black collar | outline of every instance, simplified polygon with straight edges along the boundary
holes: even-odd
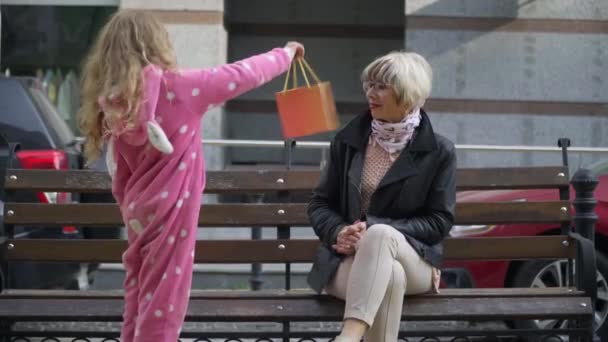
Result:
[[[369,110],[357,116],[336,134],[336,140],[341,141],[361,151],[364,151],[371,132],[371,124],[372,118],[371,113]],[[409,151],[418,152],[425,152],[437,149],[437,144],[433,128],[426,112],[421,108],[421,122],[408,149]]]

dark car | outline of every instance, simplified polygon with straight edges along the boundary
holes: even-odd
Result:
[[[20,148],[12,162],[14,168],[39,169],[78,169],[82,167],[82,160],[77,139],[46,96],[40,84],[35,78],[0,77],[0,135],[10,143],[18,143]],[[8,278],[8,287],[21,289],[34,288],[85,288],[91,280],[89,275],[95,266],[65,263],[50,263],[16,262],[8,265],[8,269],[2,269],[2,273]],[[15,239],[66,239],[99,237],[91,236],[86,228],[70,226],[54,227],[36,227],[18,226],[14,228]],[[12,198],[11,201],[38,201],[42,203],[69,203],[73,201],[87,201],[88,197],[70,193],[43,192],[30,195],[34,198]],[[102,201],[112,201],[111,195],[102,195]],[[117,233],[113,232],[103,237],[117,237]],[[2,198],[2,202],[7,200]]]

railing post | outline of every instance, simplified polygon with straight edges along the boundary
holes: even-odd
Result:
[[[285,164],[286,172],[291,169],[293,158],[293,151],[296,145],[296,141],[292,139],[289,139],[284,142]],[[290,226],[288,225],[279,225],[277,228],[277,238],[282,239],[289,240],[291,235]],[[282,342],[290,342],[290,321],[282,321]],[[285,263],[285,290],[291,290],[291,263]],[[279,191],[278,196],[279,203],[289,203],[291,197],[289,191]]]
[[[2,204],[2,208],[0,208],[0,213],[3,217],[4,208],[3,207],[5,201],[6,203],[5,187],[6,171],[9,166],[11,155],[11,149],[7,140],[0,134],[0,201]],[[9,287],[8,280],[8,264],[4,258],[6,252],[5,248],[6,248],[4,241],[0,240],[0,246],[3,250],[0,250],[0,292]],[[6,239],[8,231],[2,219],[0,231],[0,239]]]
[[[5,186],[7,173],[7,169],[12,168],[15,154],[20,148],[19,143],[9,143],[4,136],[0,134],[0,202],[3,206],[0,206],[0,214],[2,218],[0,233],[0,293],[11,286],[10,270],[8,261],[4,257],[7,252],[6,248],[10,246],[3,240],[14,239],[14,226],[4,224],[4,204],[7,200],[12,200],[13,194],[5,190]],[[11,329],[13,323],[4,321],[0,321],[0,331],[7,334]],[[11,340],[10,336],[2,336],[0,341],[7,342]],[[6,273],[2,276],[2,270]]]
[[[575,231],[584,237],[595,243],[595,223],[597,222],[598,218],[594,210],[597,202],[594,196],[594,191],[598,183],[597,177],[588,169],[578,169],[574,175],[571,181],[576,193],[576,196],[573,202],[575,213],[573,219],[575,227]]]
[[[597,202],[594,196],[594,191],[598,183],[597,177],[588,169],[579,169],[574,175],[571,181],[576,193],[576,196],[573,202],[575,213],[573,217],[574,227],[574,231],[589,241],[586,248],[583,248],[584,244],[579,244],[578,256],[576,260],[576,270],[577,288],[584,290],[591,300],[591,306],[595,311],[595,304],[597,296],[597,269],[595,257],[595,224],[598,218],[594,210]],[[585,254],[588,256],[586,259],[591,259],[591,262],[583,263],[584,258],[580,256]],[[595,321],[592,324],[595,329]]]
[[[257,291],[261,289],[264,283],[262,275],[262,264],[258,262],[251,264],[251,274],[249,282],[250,283],[250,287],[253,291]],[[252,226],[251,229],[251,240],[262,240],[262,228],[258,226]],[[248,202],[263,203],[264,201],[264,194],[255,194],[251,196],[247,196]]]
[[[320,169],[323,170],[326,166],[328,162],[329,158],[329,148],[322,148],[321,151],[321,156]]]
[[[296,145],[296,141],[291,139],[285,141],[285,163],[286,171],[290,170],[292,166],[293,156],[293,151]],[[290,227],[286,225],[278,226],[277,235],[278,239],[290,239],[291,234]],[[285,267],[285,290],[291,290],[291,264],[286,262]],[[280,191],[278,195],[280,203],[288,203],[290,200],[290,196],[289,192],[284,191]]]
[[[251,267],[250,288],[254,291],[260,290],[264,282],[261,276],[261,270],[262,268],[260,263],[252,263]],[[261,240],[262,235],[260,227],[251,227],[251,236],[252,240]]]
[[[559,138],[558,141],[558,147],[560,147],[562,151],[562,162],[564,166],[568,166],[568,161],[567,148],[571,146],[571,142],[569,138]]]
[[[571,145],[570,139],[564,137],[558,139],[558,147],[561,148],[562,156],[562,165],[566,168],[565,177],[568,177],[568,149]],[[567,286],[573,286],[574,282],[574,276],[573,259],[568,257],[567,264]],[[560,200],[565,201],[570,201],[570,187],[567,185],[559,188],[559,192]],[[570,233],[572,228],[570,222],[565,222],[561,224],[561,235],[567,235]]]
[[[10,143],[4,136],[0,134],[0,214],[2,217],[0,236],[6,239],[14,239],[14,226],[4,224],[4,203],[13,199],[13,194],[5,190],[6,177],[7,169],[12,168],[15,158],[16,152],[20,151],[20,145],[17,143]],[[10,269],[10,264],[5,260],[0,260],[0,272],[1,273],[3,268],[5,273],[2,280],[2,284],[0,284],[0,290],[9,288],[11,284]],[[7,252],[4,248],[9,248],[4,243],[0,246],[4,249],[0,251],[0,259],[2,259],[2,255]]]

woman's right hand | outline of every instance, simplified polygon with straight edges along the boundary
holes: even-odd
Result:
[[[355,224],[343,227],[341,231],[338,234],[337,239],[337,243],[331,247],[336,251],[341,254],[348,255],[353,255],[356,251],[356,247],[358,242],[364,234],[367,227],[365,222],[357,222]]]

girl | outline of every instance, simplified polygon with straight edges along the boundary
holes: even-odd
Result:
[[[293,42],[264,54],[215,68],[188,70],[178,70],[167,31],[161,23],[146,12],[129,10],[116,13],[102,30],[86,61],[83,72],[83,105],[79,114],[81,128],[86,138],[85,155],[89,161],[98,158],[105,143],[108,147],[106,162],[112,178],[112,192],[120,208],[122,217],[127,228],[129,246],[123,256],[126,273],[124,320],[121,335],[121,341],[172,342],[177,341],[186,312],[191,284],[196,232],[202,193],[205,183],[205,167],[202,152],[200,126],[202,115],[211,108],[269,81],[287,70],[294,56],[303,56],[305,50],[301,44]]]

